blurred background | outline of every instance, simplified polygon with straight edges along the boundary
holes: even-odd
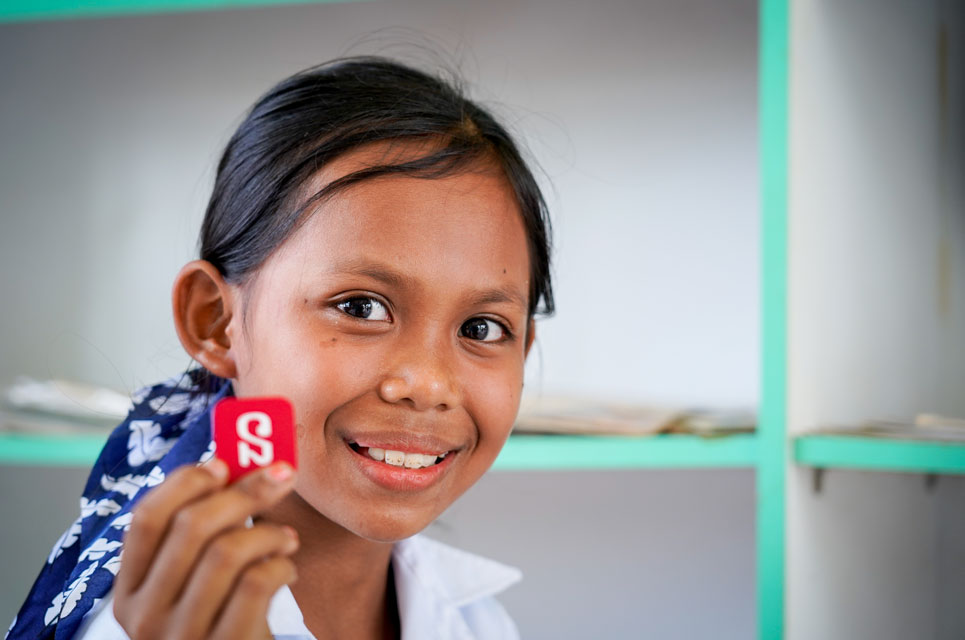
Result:
[[[190,363],[174,335],[169,296],[175,273],[196,255],[196,239],[220,151],[252,102],[278,80],[302,68],[342,55],[384,53],[429,68],[454,69],[520,138],[539,168],[555,225],[557,316],[541,321],[527,371],[527,391],[657,404],[756,409],[761,397],[761,252],[758,145],[758,4],[752,0],[489,0],[398,0],[14,21],[0,28],[0,301],[0,385],[21,377],[74,380],[128,392],[183,371]],[[846,276],[862,254],[861,240],[907,238],[902,226],[858,219],[851,244],[831,245],[841,207],[871,212],[889,205],[844,198],[807,201],[824,174],[847,175],[849,166],[826,155],[855,128],[814,111],[809,85],[790,85],[803,119],[791,128],[807,173],[792,178],[790,213],[821,222],[792,228],[791,272],[806,296],[791,299],[792,316],[791,375],[792,428],[885,415],[907,419],[927,409],[965,417],[965,320],[961,176],[945,165],[961,168],[961,113],[948,111],[949,131],[922,138],[913,123],[938,121],[937,26],[951,12],[952,105],[961,105],[961,11],[940,2],[849,2],[829,18],[829,2],[794,2],[792,32],[810,56],[793,59],[801,78],[820,76],[826,96],[867,82],[849,114],[920,90],[926,102],[885,108],[908,135],[892,137],[874,155],[925,145],[938,164],[908,178],[928,194],[941,173],[951,199],[923,204],[929,224],[921,255],[930,256],[937,236],[950,236],[948,326],[901,320],[872,338],[868,350],[907,339],[908,353],[889,363],[912,388],[925,368],[927,392],[874,409],[839,408],[838,390],[865,381],[876,398],[885,388],[870,381],[883,366],[872,357],[842,380],[821,365],[875,323],[860,303],[913,293],[937,278],[933,260],[892,289],[854,290]],[[523,568],[526,579],[501,597],[526,638],[753,638],[757,633],[754,468],[492,472],[428,530],[434,537]],[[887,487],[853,472],[836,478],[846,490],[811,506],[810,476],[792,477],[791,519],[807,551],[789,560],[807,565],[789,582],[797,638],[963,637],[965,620],[954,604],[965,598],[965,520],[954,515],[965,503],[965,483],[949,475],[926,493],[919,477],[889,477]],[[52,544],[75,515],[86,472],[81,466],[1,465],[0,618],[11,621]],[[859,542],[879,527],[897,527],[869,559],[912,548],[914,581],[890,594],[918,636],[888,622],[866,623],[887,608],[879,598],[838,607],[823,568],[835,558],[813,545],[802,521],[836,522],[855,504],[877,505],[862,523],[822,534]],[[870,77],[827,53],[855,38],[910,62],[899,79]],[[855,326],[826,326],[833,304]],[[872,184],[893,174],[871,174],[861,179]],[[819,297],[841,285],[839,299]]]
[[[539,330],[544,359],[534,358],[530,383],[551,389],[636,397],[643,388],[656,399],[755,404],[757,345],[756,19],[754,2],[612,2],[605,4],[538,2],[359,2],[3,25],[3,153],[4,267],[22,276],[5,280],[5,301],[30,315],[3,314],[3,374],[75,378],[128,390],[184,369],[188,362],[173,332],[167,295],[178,268],[196,255],[196,237],[221,149],[251,103],[277,81],[298,69],[341,55],[371,53],[394,54],[424,66],[452,68],[467,80],[475,97],[492,106],[522,139],[542,171],[556,226],[559,315]],[[603,340],[639,357],[618,359]]]
[[[758,365],[758,206],[756,92],[756,7],[753,1],[564,2],[545,0],[478,2],[404,0],[30,22],[0,26],[0,88],[0,177],[2,297],[9,312],[0,316],[0,378],[75,379],[126,391],[181,372],[190,364],[173,331],[168,292],[179,267],[196,256],[196,238],[220,151],[252,102],[278,80],[300,69],[343,54],[391,54],[425,67],[454,69],[467,81],[472,95],[494,109],[521,139],[540,169],[555,224],[557,316],[540,324],[526,389],[653,401],[756,405]],[[748,637],[754,634],[753,473],[737,471],[495,472],[446,514],[430,534],[522,568],[527,580],[505,594],[504,602],[528,638],[633,637]],[[2,468],[6,511],[29,508],[29,518],[4,525],[1,618],[11,619],[52,543],[73,517],[85,473],[82,469]],[[706,611],[700,618],[684,614],[695,605]]]

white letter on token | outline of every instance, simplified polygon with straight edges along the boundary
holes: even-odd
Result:
[[[266,439],[272,435],[272,420],[265,412],[253,411],[244,413],[238,417],[236,425],[237,434],[240,439],[238,443],[238,462],[241,467],[247,467],[252,465],[265,466],[273,462],[273,444],[270,440]],[[259,447],[260,451],[253,449],[252,444]],[[253,433],[251,427],[254,423]]]

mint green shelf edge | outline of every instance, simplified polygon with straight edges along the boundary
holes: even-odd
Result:
[[[798,464],[822,468],[842,468],[864,470],[941,474],[965,474],[965,443],[956,443],[898,440],[854,436],[812,435],[797,437],[794,442],[794,458]]]
[[[275,6],[343,2],[348,0],[4,0],[0,5],[0,23],[20,22],[25,21],[67,19],[160,13],[232,9],[237,8],[254,8]]]
[[[785,636],[785,489],[789,450],[786,432],[787,362],[788,154],[789,0],[761,0],[759,4],[759,74],[758,83],[761,216],[761,400],[756,484],[757,488],[757,569],[758,636],[760,640],[777,640]]]
[[[520,435],[512,436],[493,466],[493,470],[605,470],[651,468],[696,468],[753,467],[756,459],[756,437],[752,434],[743,434],[714,438],[705,438],[689,435],[663,435],[644,437],[539,435]]]
[[[52,435],[0,434],[0,464],[24,466],[64,466],[91,467],[107,439],[107,434],[99,435],[72,435],[68,436]]]
[[[756,439],[752,433],[716,438],[703,438],[687,435],[666,435],[642,437],[512,435],[493,467],[497,470],[600,470],[646,468],[752,468],[756,459]],[[76,466],[87,467],[92,466],[107,436],[44,436],[13,434],[2,434],[0,438],[0,464],[38,466]]]

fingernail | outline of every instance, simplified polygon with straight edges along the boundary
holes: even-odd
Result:
[[[293,527],[285,525],[283,528],[288,536],[293,541],[297,544],[299,541],[299,537],[297,531]]]
[[[270,479],[279,484],[288,481],[293,476],[294,470],[288,463],[276,463],[268,468],[266,472]]]

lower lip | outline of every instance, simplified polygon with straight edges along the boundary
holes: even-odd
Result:
[[[398,467],[374,460],[367,455],[357,452],[346,443],[345,444],[355,463],[363,474],[376,484],[393,491],[417,491],[425,489],[437,482],[447,470],[457,453],[452,451],[440,462],[432,466],[418,469],[411,469],[403,467]]]

